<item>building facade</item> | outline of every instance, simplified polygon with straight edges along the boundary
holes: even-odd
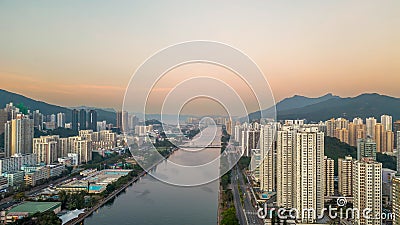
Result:
[[[338,161],[338,190],[341,195],[346,197],[354,195],[353,194],[353,164],[354,160],[351,156],[347,156],[343,159],[344,158],[339,158]]]
[[[325,156],[324,159],[324,166],[325,188],[325,193],[324,191],[325,196],[333,196],[334,194],[334,160]]]
[[[374,216],[377,215],[381,215],[382,211],[382,164],[377,162],[372,158],[362,158],[361,160],[357,160],[354,164],[354,175],[353,206],[361,212],[367,209],[371,211],[369,212],[370,219],[362,215],[355,219],[355,224],[360,225],[368,224],[377,225],[381,225],[381,219]]]
[[[34,125],[33,120],[19,113],[16,118],[11,120],[4,124],[5,132],[4,136],[5,146],[5,150],[6,156],[9,156],[17,154],[23,154],[32,153],[32,141],[34,134]]]

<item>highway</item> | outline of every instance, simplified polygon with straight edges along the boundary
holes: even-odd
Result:
[[[240,196],[238,188],[238,174],[236,171],[238,170],[234,169],[232,169],[231,178],[232,191],[234,199],[234,203],[236,211],[236,214],[240,224],[243,225],[244,225],[248,224],[245,217],[243,208],[241,202]],[[236,168],[236,166],[234,167]]]
[[[248,189],[246,184],[243,178],[243,173],[239,169],[237,165],[232,168],[231,179],[232,189],[236,211],[237,217],[241,225],[264,225],[263,221],[257,215],[257,211],[251,202],[251,196]],[[243,196],[243,206],[241,202],[240,192],[238,188],[239,187]],[[231,161],[231,157],[229,157],[229,161]]]
[[[235,170],[237,171],[238,177],[239,185],[244,196],[244,207],[243,205],[245,215],[247,222],[247,224],[252,225],[262,225],[263,223],[261,219],[257,217],[257,211],[253,205],[251,201],[251,196],[249,192],[249,188],[248,190],[243,178],[243,174],[236,165]]]

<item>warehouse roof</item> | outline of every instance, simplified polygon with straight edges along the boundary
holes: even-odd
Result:
[[[61,206],[61,202],[25,202],[15,207],[8,211],[8,213],[13,212],[26,212],[30,214],[33,214],[37,212],[43,212],[51,210],[55,210],[57,208]]]

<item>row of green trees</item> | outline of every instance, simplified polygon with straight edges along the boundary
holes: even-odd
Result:
[[[64,209],[71,210],[87,208],[93,207],[98,201],[98,197],[97,199],[94,195],[87,195],[87,193],[83,191],[82,192],[74,193],[68,193],[64,191],[60,191],[58,195],[59,195],[59,201],[61,202],[63,210]]]
[[[238,220],[236,216],[236,212],[234,206],[231,207],[223,212],[222,211],[222,216],[221,225],[239,225],[239,224]]]
[[[221,204],[223,211],[221,214],[221,222],[220,220],[221,225],[239,225],[239,222],[236,216],[236,210],[233,203],[234,197],[233,199],[233,194],[231,189],[229,189],[229,185],[231,184],[231,171],[230,169],[227,173],[222,176],[220,180],[220,184],[222,189]],[[230,137],[231,136],[227,133],[225,125],[222,127],[221,146],[221,153],[225,150],[228,144]]]
[[[61,219],[58,218],[56,214],[52,211],[45,211],[47,212],[39,213],[39,212],[34,214],[31,216],[20,219],[10,224],[15,225],[61,225],[62,223]]]
[[[224,125],[222,128],[221,144],[221,153],[224,152],[229,142],[230,138],[230,136],[226,130],[226,128]]]
[[[105,197],[112,193],[114,191],[120,188],[124,185],[131,181],[133,179],[137,177],[143,170],[140,166],[136,164],[133,169],[134,170],[130,172],[126,175],[121,177],[116,181],[112,183],[107,185],[106,190],[101,193],[103,197]]]

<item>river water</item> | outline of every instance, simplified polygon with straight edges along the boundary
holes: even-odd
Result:
[[[207,168],[203,168],[201,172],[188,173],[186,167],[177,167],[175,163],[180,163],[184,164],[191,161],[206,162],[218,157],[220,149],[216,148],[207,148],[203,150],[195,153],[184,150],[177,150],[166,160],[161,163],[147,175],[131,186],[113,200],[102,207],[96,212],[84,221],[85,225],[104,225],[108,224],[131,225],[216,225],[217,221],[218,198],[219,182],[218,180],[206,184],[193,187],[185,187],[165,183],[156,178],[168,177],[172,180],[193,182],[191,181],[198,180],[203,181],[211,177],[215,177],[219,172],[218,164],[211,164]],[[215,141],[219,143],[220,135],[220,131],[216,137]],[[207,129],[202,132],[209,132]]]

